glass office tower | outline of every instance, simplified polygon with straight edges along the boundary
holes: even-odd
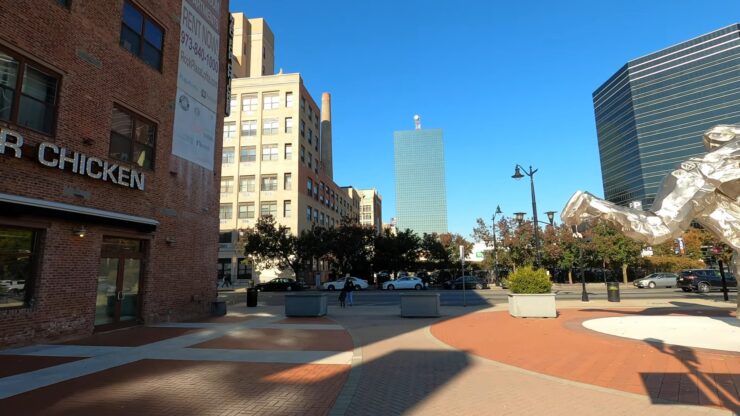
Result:
[[[735,24],[628,62],[593,93],[593,98],[605,196],[607,200],[624,205],[636,200],[642,202],[644,208],[650,207],[664,177],[686,158],[703,154],[702,134],[714,125],[740,123],[740,24]]]
[[[394,144],[396,191],[397,230],[401,231],[407,228],[412,230],[421,237],[425,233],[447,233],[447,212],[443,144],[443,129],[419,129],[407,131],[394,131]]]

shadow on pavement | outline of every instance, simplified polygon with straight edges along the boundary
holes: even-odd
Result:
[[[693,348],[666,344],[661,339],[649,338],[645,342],[664,354],[670,355],[683,365],[688,372],[656,373],[639,373],[651,400],[655,404],[672,404],[676,402],[692,405],[707,405],[722,406],[736,413],[740,413],[740,398],[733,381],[737,374],[700,371],[700,362]]]

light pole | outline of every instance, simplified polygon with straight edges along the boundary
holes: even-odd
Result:
[[[540,266],[539,238],[538,233],[539,224],[543,224],[553,226],[554,224],[554,219],[555,211],[547,211],[546,214],[549,222],[538,221],[536,211],[533,216],[535,249],[536,267],[539,268]],[[525,212],[515,212],[515,219],[520,227],[524,220]],[[534,197],[534,189],[532,186],[532,192],[533,199]],[[533,207],[535,204],[534,199],[533,200]],[[517,170],[518,173],[518,167]]]
[[[499,278],[498,267],[498,256],[497,252],[496,231],[496,214],[502,214],[501,207],[497,205],[496,210],[492,216],[492,232],[494,255],[494,274],[495,284],[498,285],[500,284]]]
[[[525,170],[519,164],[515,164],[515,172],[512,176],[516,181],[523,178],[521,170],[523,170],[526,175],[530,177],[531,193],[533,212],[533,217],[535,225],[534,229],[535,257],[536,267],[539,268],[541,264],[539,249],[538,222],[535,191],[534,182],[534,174],[538,171],[530,166],[529,171]]]
[[[580,241],[579,253],[579,257],[578,264],[580,268],[581,281],[582,285],[582,302],[589,302],[588,293],[586,289],[584,271],[583,256],[584,244],[590,241],[584,238],[580,231],[579,232],[579,227],[573,226],[572,229],[574,237]]]

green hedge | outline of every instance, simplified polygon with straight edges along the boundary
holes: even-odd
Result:
[[[512,293],[529,294],[535,294],[550,293],[552,284],[547,274],[544,269],[534,270],[531,266],[519,267],[514,273],[508,275],[507,284]]]

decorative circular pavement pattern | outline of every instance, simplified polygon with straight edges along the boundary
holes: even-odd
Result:
[[[601,318],[688,315],[700,317],[713,316],[735,319],[732,311],[721,309],[697,310],[670,308],[616,310],[612,309],[560,310],[556,319],[525,319],[511,317],[507,311],[476,313],[453,318],[434,324],[430,330],[436,338],[452,347],[482,357],[542,374],[577,382],[649,396],[656,403],[678,402],[682,404],[716,406],[740,413],[740,353],[696,348],[671,344],[657,335],[650,341],[619,337],[589,330],[583,326],[583,322]]]
[[[583,322],[583,326],[591,330],[611,335],[650,342],[655,341],[673,345],[736,352],[740,352],[740,321],[733,317],[681,316],[620,316],[587,320]]]

